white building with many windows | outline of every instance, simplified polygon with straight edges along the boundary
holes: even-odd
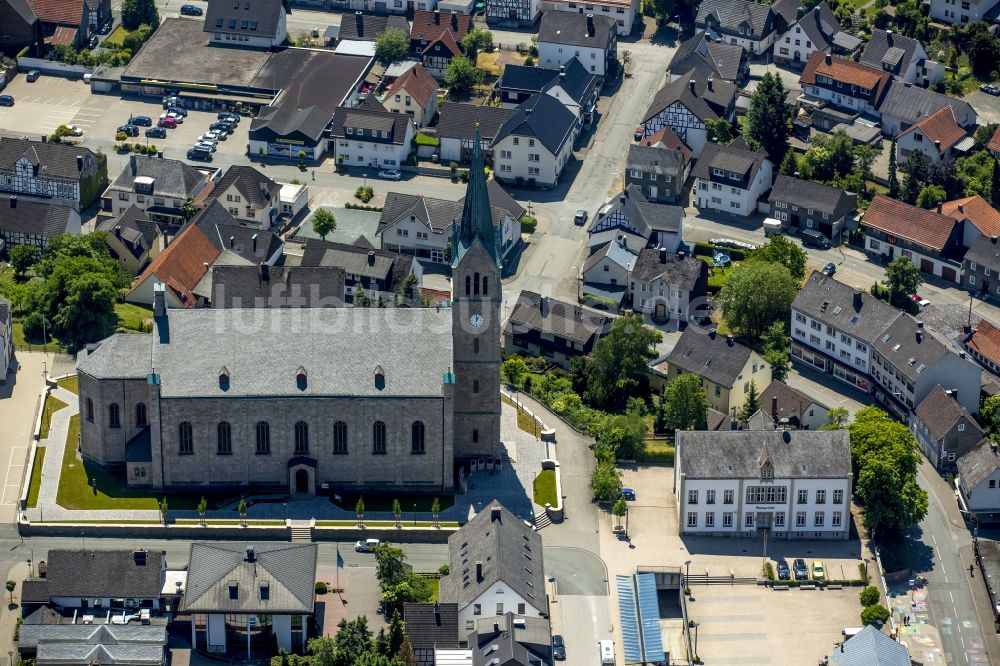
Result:
[[[681,535],[728,536],[744,537],[755,536],[764,530],[774,539],[848,539],[850,530],[850,499],[852,491],[852,474],[849,438],[847,431],[778,430],[725,430],[721,431],[678,431],[676,445],[675,488],[677,499],[679,531]]]
[[[596,16],[602,16],[610,18],[616,22],[618,35],[624,37],[631,34],[634,22],[640,11],[640,4],[638,0],[596,0],[592,2],[581,2],[566,0],[542,0],[540,6],[542,11],[552,10],[579,13],[592,13]]]
[[[712,210],[736,216],[747,217],[757,212],[758,201],[772,186],[772,166],[763,148],[751,151],[741,137],[729,144],[724,146],[714,143],[706,144],[692,172],[695,179],[693,191],[694,205],[701,210]]]

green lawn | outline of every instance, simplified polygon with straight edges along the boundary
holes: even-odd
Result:
[[[104,42],[110,46],[114,45],[121,47],[128,32],[120,23],[108,36],[104,41]]]
[[[435,603],[439,601],[440,596],[440,592],[439,588],[440,584],[440,579],[436,577],[429,579],[429,583],[432,590],[432,596],[429,602]]]
[[[520,430],[533,435],[537,435],[537,427],[536,423],[532,417],[522,410],[518,409],[517,412],[517,423]],[[517,409],[516,403],[504,396],[500,396],[503,402]]]
[[[403,523],[408,516],[412,525],[412,513],[416,504],[416,511],[430,513],[434,497],[425,495],[401,495],[393,496],[389,495],[363,494],[363,498],[365,506],[365,512],[391,512],[393,499],[399,499],[401,506]],[[360,495],[354,494],[344,494],[341,501],[333,503],[347,510],[354,510]],[[438,497],[441,512],[454,505],[454,495],[440,495]]]
[[[29,491],[27,501],[28,508],[35,508],[37,504],[41,481],[43,464],[46,451],[46,447],[37,447],[29,485]]]
[[[65,390],[78,395],[79,394],[78,381],[78,375],[74,375],[58,381],[57,385]]]
[[[39,439],[45,439],[48,437],[52,415],[56,412],[68,406],[67,404],[51,395],[48,395],[45,402],[41,421]]]
[[[44,351],[52,353],[60,353],[62,349],[57,339],[48,334],[46,343],[43,347],[41,338],[27,338],[24,333],[23,326],[20,321],[14,320],[12,327],[12,340],[15,348],[19,347],[33,351]]]
[[[548,505],[557,506],[558,500],[556,489],[556,475],[554,470],[545,469],[534,479],[533,486],[534,502],[542,506]]]
[[[144,331],[144,323],[152,320],[152,313],[151,309],[146,307],[129,303],[119,303],[115,305],[115,311],[119,320],[119,328],[129,331],[140,332]]]
[[[674,460],[675,450],[674,446],[665,439],[653,438],[645,439],[645,445],[646,449],[645,454],[642,458],[643,462],[673,464]]]

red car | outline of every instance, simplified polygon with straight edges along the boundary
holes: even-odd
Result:
[[[157,125],[159,127],[170,129],[174,129],[177,127],[177,123],[174,118],[166,117],[158,120]]]

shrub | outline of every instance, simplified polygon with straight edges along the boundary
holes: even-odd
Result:
[[[466,183],[468,182],[469,176],[469,170],[467,169],[463,169],[459,174],[461,182]]]
[[[360,199],[363,203],[367,203],[374,197],[373,188],[370,186],[360,186],[356,189],[354,194],[355,198]]]
[[[315,584],[315,594],[326,594],[328,591],[328,587],[326,583],[322,581],[317,581]]]
[[[413,141],[419,146],[432,146],[436,147],[440,145],[440,141],[437,137],[426,134],[422,132],[418,132]]]
[[[521,219],[521,232],[524,233],[530,234],[534,232],[537,226],[537,220],[535,217],[528,215],[524,215]]]
[[[861,590],[859,597],[860,602],[863,607],[869,607],[878,604],[881,597],[880,592],[876,586],[868,586]]]
[[[865,607],[861,613],[860,618],[863,625],[873,625],[877,627],[881,626],[889,619],[890,615],[889,611],[881,605],[876,604]]]
[[[773,566],[771,562],[767,562],[764,566],[764,574],[766,579],[770,581],[776,580],[776,578]]]
[[[438,568],[438,573],[443,576],[445,575],[449,575],[450,573],[450,565],[448,564],[443,564]]]

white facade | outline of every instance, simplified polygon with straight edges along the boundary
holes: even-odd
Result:
[[[960,262],[946,260],[929,250],[925,253],[912,250],[899,248],[869,234],[865,234],[865,241],[864,246],[867,253],[887,258],[901,256],[908,258],[912,263],[923,271],[957,284],[962,284],[962,271]],[[932,270],[925,270],[928,266]]]
[[[613,253],[612,256],[605,256],[583,273],[584,284],[607,285],[627,287],[630,280],[630,265],[634,266],[635,256],[629,253],[629,265],[624,265],[615,259],[614,255],[619,253]]]
[[[108,597],[51,597],[51,603],[64,608],[77,609],[87,609],[87,612],[95,615],[101,615],[113,610],[118,610],[119,614],[122,609],[132,609],[147,608],[159,611],[160,605],[160,600],[158,596],[146,598],[129,598],[125,599]]]
[[[279,214],[293,218],[303,209],[308,205],[308,187],[304,184],[297,184],[279,183],[281,188],[279,196],[281,209]]]
[[[425,127],[432,119],[437,111],[437,95],[432,93],[424,105],[420,106],[407,90],[402,90],[390,90],[381,101],[386,110],[397,113],[403,113],[409,116],[418,128]]]
[[[574,130],[565,138],[557,154],[551,153],[538,139],[513,135],[509,135],[493,144],[494,158],[497,177],[502,180],[511,181],[522,178],[527,182],[533,181],[537,184],[551,187],[557,183],[562,171],[572,154]]]
[[[844,86],[845,94],[815,85],[803,84],[803,93],[812,98],[827,101],[835,105],[840,107],[858,111],[860,113],[869,113],[879,118],[881,116],[873,104],[869,100],[867,95],[864,97],[856,97],[845,93],[851,86]],[[817,74],[817,79],[823,75]]]
[[[226,190],[218,193],[212,192],[213,196],[242,224],[264,229],[268,229],[275,223],[280,212],[280,201],[274,200],[267,202],[262,206],[254,206],[244,198],[234,181]]]
[[[675,471],[675,490],[677,498],[679,532],[683,535],[703,535],[749,537],[755,536],[758,523],[765,519],[762,514],[770,514],[770,533],[774,538],[831,539],[848,539],[851,519],[850,508],[851,478],[742,479],[687,479],[679,466]]]
[[[603,16],[615,20],[617,24],[617,34],[622,37],[630,35],[636,18],[639,14],[640,7],[638,0],[629,0],[587,3],[583,2],[568,2],[556,0],[541,3],[543,11],[553,10],[592,14],[596,16]]]
[[[696,177],[694,188],[695,206],[700,209],[707,210],[713,210],[733,215],[747,217],[757,212],[757,201],[772,185],[772,167],[769,160],[764,159],[754,179],[746,189]]]
[[[331,139],[330,144],[334,149],[335,157],[343,156],[343,166],[358,167],[370,167],[374,169],[399,169],[412,151],[411,142],[414,136],[413,122],[406,123],[406,132],[401,144],[380,143],[348,138]],[[371,173],[373,178],[377,173]]]
[[[996,0],[984,0],[980,2],[961,0],[930,0],[929,14],[931,18],[945,23],[963,25],[970,22],[980,21],[986,13],[996,5]]]
[[[444,248],[451,240],[451,227],[436,232],[432,231],[420,220],[414,216],[408,214],[386,226],[379,235],[382,249],[416,255],[420,257],[428,257],[431,262],[444,264]],[[505,211],[501,225],[500,245],[498,249],[501,257],[506,256],[520,238],[520,221]]]
[[[991,512],[1000,512],[1000,468],[974,487],[968,488],[964,482],[959,483],[966,506],[970,512],[976,513]]]
[[[796,344],[814,349],[834,359],[843,366],[835,366],[832,374],[842,381],[867,393],[871,387],[869,372],[871,357],[871,348],[867,342],[823,323],[798,310],[793,308],[791,319],[791,334],[793,349],[793,357],[816,366],[809,358],[803,358],[801,354],[795,354]]]
[[[687,321],[691,295],[689,291],[675,288],[661,280],[651,281],[636,280],[631,283],[632,303],[634,309],[645,314],[655,314],[659,317],[666,316],[675,321]]]
[[[78,206],[80,197],[80,181],[48,177],[44,169],[39,168],[36,175],[35,167],[27,157],[23,156],[14,164],[14,173],[0,173],[0,192],[5,192],[36,197],[47,202],[59,205]],[[89,158],[89,152],[84,159]]]
[[[272,36],[246,32],[234,33],[225,33],[211,32],[211,28],[206,29],[211,35],[211,42],[215,44],[268,49],[281,45],[286,41],[288,32],[285,12],[279,8],[278,23]]]
[[[558,70],[561,65],[565,65],[572,57],[577,57],[582,65],[592,74],[602,77],[606,75],[606,61],[607,55],[604,49],[594,47],[576,46],[539,41],[538,46],[539,55],[538,62],[539,67]]]
[[[766,35],[739,35],[723,34],[709,28],[708,32],[714,40],[741,46],[751,54],[765,53],[775,43],[776,35],[773,29]]]
[[[458,625],[460,632],[475,629],[475,622],[485,617],[490,617],[510,612],[529,617],[547,617],[547,609],[544,603],[541,608],[535,606],[533,602],[529,602],[501,580],[492,585],[472,602],[459,609]],[[545,599],[545,590],[539,590],[538,595]]]
[[[810,54],[818,49],[800,25],[797,23],[785,33],[777,37],[774,43],[774,51],[773,55],[775,62],[784,62],[804,66]],[[806,14],[807,18],[812,18],[812,12]]]
[[[678,100],[644,123],[644,130],[645,136],[650,136],[668,125],[691,150],[693,158],[699,156],[707,140],[707,130],[704,122],[690,111]]]

